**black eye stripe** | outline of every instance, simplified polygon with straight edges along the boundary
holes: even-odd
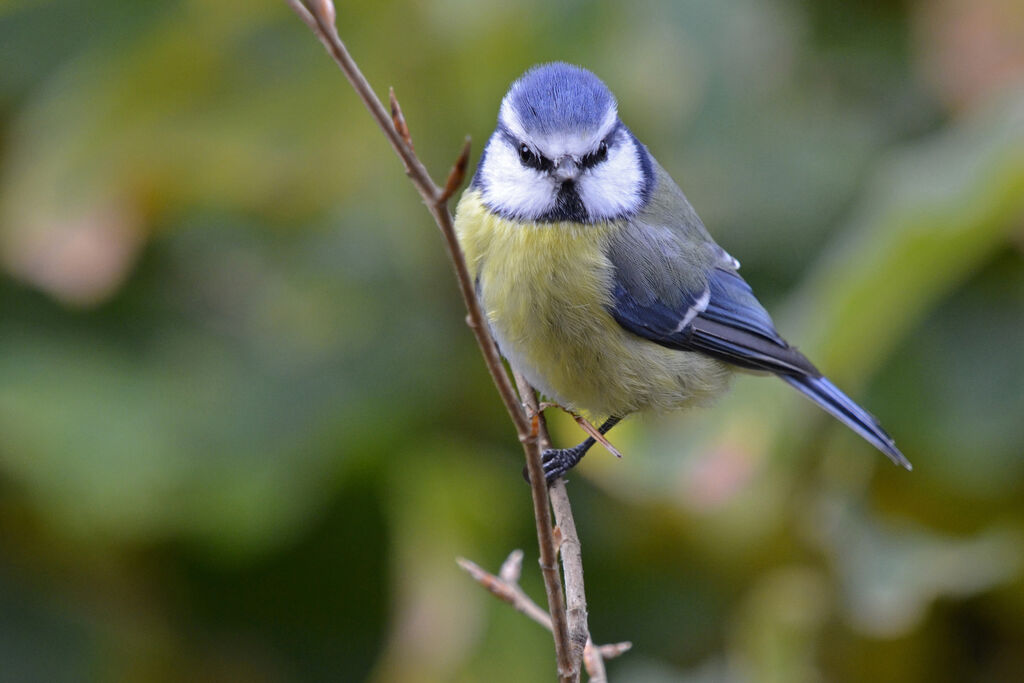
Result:
[[[547,158],[541,155],[535,153],[524,143],[520,143],[518,150],[520,160],[523,165],[538,170],[547,171],[553,168],[553,163]]]
[[[550,171],[555,167],[552,160],[534,151],[530,146],[516,138],[506,127],[499,125],[498,131],[516,152],[523,166],[542,171]],[[621,126],[621,122],[600,143],[598,149],[586,155],[580,159],[579,164],[582,169],[589,169],[606,160],[608,156],[608,150]]]
[[[606,141],[602,141],[597,150],[585,156],[581,159],[581,167],[585,169],[590,168],[606,160],[608,155],[608,145]]]

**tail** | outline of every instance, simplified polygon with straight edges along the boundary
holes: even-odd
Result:
[[[779,374],[778,376],[856,432],[891,459],[896,464],[912,471],[912,465],[899,450],[892,439],[873,416],[854,402],[824,376],[795,375]]]

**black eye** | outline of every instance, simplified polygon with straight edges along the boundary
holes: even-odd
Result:
[[[607,143],[604,141],[602,141],[599,146],[597,154],[601,161],[607,157],[608,149]]]
[[[521,143],[518,149],[519,157],[523,165],[527,167],[542,171],[549,171],[553,166],[552,162],[548,159],[533,152],[525,143]]]
[[[520,160],[524,165],[533,166],[536,161],[536,157],[526,144],[521,144],[519,151]]]

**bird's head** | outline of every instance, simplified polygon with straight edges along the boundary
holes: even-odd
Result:
[[[590,223],[627,217],[640,209],[648,199],[653,183],[652,165],[647,152],[618,117],[616,100],[603,82],[587,70],[564,63],[553,63],[534,67],[513,83],[501,104],[497,126],[486,147],[471,186],[481,192],[483,202],[491,211],[515,220],[543,222],[567,221]]]

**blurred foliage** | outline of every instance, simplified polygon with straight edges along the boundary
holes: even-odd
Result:
[[[438,681],[550,680],[555,672],[550,636],[470,582],[453,564],[459,554],[495,568],[514,546],[536,556],[528,494],[519,477],[521,455],[473,345],[435,229],[383,139],[315,40],[281,1],[6,0],[0,14],[0,679],[23,681],[305,680]],[[439,0],[342,4],[340,31],[378,92],[395,85],[427,167],[445,173],[466,132],[480,151],[508,83],[532,63],[561,58],[593,68],[619,96],[621,115],[677,179],[793,341],[883,420],[917,468],[905,474],[778,382],[742,376],[718,405],[687,414],[632,419],[613,433],[621,463],[597,448],[570,482],[586,565],[592,631],[599,642],[630,639],[635,650],[608,666],[613,681],[1009,681],[1024,671],[1024,33],[1024,10],[1016,0],[848,3],[832,0],[497,3]],[[559,440],[579,439],[570,420],[552,418]],[[523,586],[540,600],[540,578],[528,570]]]

